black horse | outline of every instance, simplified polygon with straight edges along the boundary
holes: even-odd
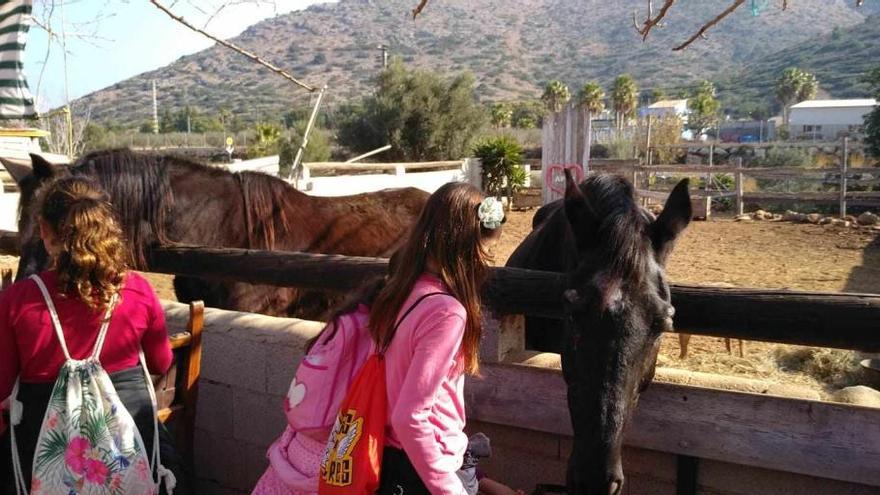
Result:
[[[33,154],[31,166],[3,161],[21,188],[19,229],[21,253],[17,277],[22,278],[45,268],[47,260],[32,213],[35,190],[43,183],[65,173],[93,177],[108,192],[132,253],[134,268],[146,269],[145,252],[150,246],[178,244],[339,254],[354,256],[388,257],[395,250],[419,215],[429,195],[417,189],[408,188],[341,197],[315,197],[299,192],[281,179],[254,172],[233,173],[172,155],[140,153],[124,149],[91,152],[69,168],[53,165]],[[236,283],[220,283],[185,277],[175,277],[176,296],[183,303],[202,298],[208,306],[280,316],[320,317],[330,303],[327,295],[311,291]]]
[[[537,221],[533,231],[520,245],[508,261],[509,266],[566,273],[565,320],[530,318],[526,320],[527,348],[561,353],[574,438],[573,450],[568,463],[567,484],[570,495],[616,495],[621,493],[624,478],[621,461],[623,429],[641,392],[652,380],[662,332],[672,330],[673,309],[664,266],[675,240],[688,224],[692,214],[687,178],[680,182],[671,193],[661,214],[656,219],[636,202],[632,185],[624,178],[611,175],[591,175],[578,187],[567,172],[565,198],[547,205],[536,213]]]

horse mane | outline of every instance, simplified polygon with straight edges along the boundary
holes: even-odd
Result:
[[[245,171],[235,174],[241,186],[244,198],[247,232],[248,248],[274,250],[276,240],[276,220],[285,233],[291,230],[286,212],[293,188],[283,180],[258,172]]]
[[[131,251],[132,260],[136,268],[146,268],[145,251],[151,233],[160,244],[169,244],[165,226],[166,216],[172,202],[170,180],[167,172],[170,156],[166,155],[139,153],[124,148],[96,151],[83,156],[72,168],[73,174],[83,174],[95,177],[111,198],[125,198],[125,201],[112,201]],[[189,160],[174,157],[175,160],[186,162]]]
[[[623,177],[607,174],[597,174],[587,178],[579,187],[588,208],[598,225],[593,238],[597,266],[601,267],[604,274],[599,284],[605,298],[624,285],[640,285],[647,270],[650,257],[647,229],[651,221],[650,214],[638,205],[632,184]]]
[[[251,172],[234,173],[173,154],[145,153],[119,148],[92,152],[82,157],[70,170],[75,174],[85,174],[96,178],[111,198],[124,200],[114,200],[114,206],[124,231],[125,238],[132,251],[131,255],[135,268],[146,269],[146,248],[153,240],[160,245],[174,244],[168,237],[166,226],[167,216],[173,204],[173,198],[170,175],[173,168],[183,168],[193,171],[199,171],[214,177],[235,177],[241,189],[245,208],[244,214],[247,227],[247,247],[254,249],[273,249],[276,241],[276,219],[284,230],[290,230],[286,211],[293,189],[285,181],[261,173]]]

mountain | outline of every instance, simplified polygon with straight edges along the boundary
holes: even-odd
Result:
[[[575,89],[593,78],[608,86],[617,74],[631,72],[643,89],[659,87],[672,94],[702,79],[722,80],[770,56],[767,66],[756,66],[755,77],[772,78],[772,71],[797,58],[800,48],[863,24],[869,14],[880,12],[880,2],[872,1],[857,10],[854,0],[794,0],[784,13],[772,2],[758,17],[741,8],[682,53],[671,50],[727,5],[724,1],[679,0],[661,27],[655,29],[644,43],[631,25],[634,10],[645,16],[645,0],[432,0],[416,22],[409,15],[417,0],[342,0],[267,19],[249,28],[231,41],[258,53],[314,86],[329,85],[328,105],[367,95],[380,66],[378,44],[386,44],[391,56],[400,56],[408,65],[443,72],[468,70],[475,73],[479,98],[489,101],[537,97],[544,82],[559,78]],[[151,80],[159,82],[159,108],[177,110],[186,105],[214,114],[224,107],[246,121],[274,117],[309,101],[308,93],[224,47],[216,46],[182,58],[165,67],[139,75],[83,97],[80,108],[89,107],[93,121],[136,127],[151,116]],[[879,37],[862,42],[875,51]]]
[[[862,98],[870,95],[870,87],[859,79],[869,70],[880,65],[880,15],[873,15],[860,24],[847,28],[835,28],[832,32],[785,49],[762,58],[756,62],[747,64],[727,81],[721,85],[723,92],[731,95],[731,101],[756,100],[772,100],[775,81],[786,68],[794,66],[815,74],[820,84],[820,91],[841,98]]]

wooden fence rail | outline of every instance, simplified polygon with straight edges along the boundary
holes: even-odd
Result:
[[[746,202],[837,204],[841,218],[846,215],[847,206],[880,206],[880,191],[850,191],[849,187],[855,185],[870,185],[880,183],[880,168],[866,167],[852,168],[848,166],[848,157],[851,147],[845,140],[842,146],[843,152],[839,167],[808,168],[796,167],[743,167],[741,163],[720,165],[698,165],[658,164],[637,164],[630,161],[604,161],[591,164],[593,170],[620,174],[632,179],[638,195],[643,198],[664,201],[669,194],[664,191],[653,191],[646,187],[639,187],[639,174],[695,175],[705,176],[708,182],[705,191],[693,191],[692,198],[706,202],[701,208],[705,208],[705,217],[709,214],[711,200],[726,197],[733,197],[737,214],[742,214]],[[837,185],[837,192],[782,192],[768,191],[744,192],[743,176],[768,179],[807,181]],[[710,191],[709,182],[712,174],[730,174],[734,176],[734,191]]]
[[[880,295],[799,292],[782,290],[742,289],[681,285],[672,285],[672,296],[676,311],[676,327],[678,331],[696,334],[803,345],[854,349],[872,352],[880,352]],[[155,249],[149,253],[148,261],[151,271],[221,280],[335,291],[350,290],[365,280],[385,272],[388,260],[382,259],[271,251],[185,247]],[[484,293],[485,304],[500,314],[523,314],[556,318],[563,317],[562,298],[565,278],[561,274],[510,268],[494,268]]]

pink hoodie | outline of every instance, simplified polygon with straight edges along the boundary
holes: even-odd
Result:
[[[464,377],[458,368],[457,358],[465,329],[466,311],[462,304],[452,296],[435,295],[422,300],[400,325],[385,355],[388,404],[388,442],[391,446],[403,449],[429,491],[435,495],[459,495],[466,492],[456,473],[461,467],[468,440],[463,430],[465,425]],[[449,292],[441,280],[426,273],[420,277],[402,308],[405,312],[420,296],[434,292]]]

